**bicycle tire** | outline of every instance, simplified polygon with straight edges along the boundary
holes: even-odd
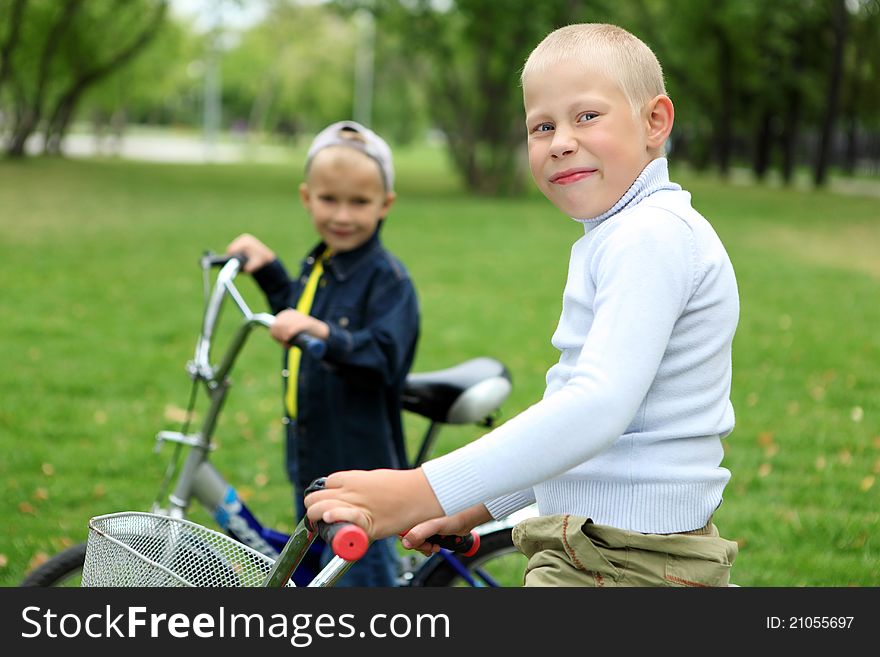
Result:
[[[525,558],[514,545],[512,539],[512,528],[493,531],[480,536],[480,548],[477,554],[471,557],[455,556],[472,574],[477,567],[493,570],[493,565],[497,565],[502,558],[511,557],[515,562],[504,565],[507,572],[507,586],[521,586],[525,565]],[[411,587],[437,587],[468,586],[457,571],[443,557],[433,557],[426,562],[412,580]]]
[[[87,543],[83,542],[69,547],[53,556],[30,572],[22,581],[20,587],[51,587],[77,584],[85,562]]]

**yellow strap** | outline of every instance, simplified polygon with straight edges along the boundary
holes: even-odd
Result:
[[[285,401],[288,414],[291,418],[296,417],[297,406],[296,401],[297,382],[301,351],[298,347],[291,347],[288,352],[288,377]],[[310,313],[317,286],[323,272],[323,263],[330,255],[329,250],[324,252],[314,265],[307,282],[296,306],[296,310],[306,315]]]

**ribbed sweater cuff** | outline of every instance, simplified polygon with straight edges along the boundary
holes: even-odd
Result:
[[[484,504],[494,519],[501,519],[536,502],[534,492],[532,488],[508,495],[490,501]]]
[[[471,463],[470,450],[463,448],[424,463],[421,467],[446,515],[451,515],[483,501],[489,496],[481,479]]]

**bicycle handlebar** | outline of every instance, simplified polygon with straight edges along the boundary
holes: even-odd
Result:
[[[460,554],[465,557],[470,557],[475,555],[480,547],[480,536],[475,530],[471,530],[470,534],[465,536],[455,535],[447,535],[435,534],[425,539],[425,542],[437,545],[441,548]],[[402,538],[407,532],[399,534]]]
[[[270,329],[275,320],[274,316],[266,313],[253,314],[232,281],[244,267],[248,257],[242,253],[230,255],[225,254],[221,255],[206,252],[199,262],[204,271],[212,267],[222,267],[206,305],[201,334],[197,344],[194,362],[196,371],[209,378],[212,370],[209,364],[209,359],[214,327],[218,319],[223,298],[228,294],[248,321],[244,328],[244,334],[239,335],[236,340],[235,350],[240,349],[250,326],[258,323]],[[311,356],[320,359],[325,355],[327,346],[324,341],[305,333],[295,335],[291,342]]]
[[[292,343],[315,358],[319,359],[323,357],[326,352],[327,346],[326,342],[307,333],[303,332],[294,336]]]
[[[480,545],[480,536],[476,531],[472,530],[469,535],[465,536],[436,534],[426,539],[426,542],[438,545],[442,548],[458,553],[465,557],[470,557],[478,552]]]
[[[319,535],[333,550],[336,555],[347,561],[355,561],[361,558],[369,546],[369,540],[365,531],[357,525],[342,522],[329,524],[319,521],[314,523],[306,517],[306,523],[310,531],[316,531]],[[321,477],[311,482],[304,492],[304,495],[326,488],[326,477]]]
[[[369,540],[365,531],[357,525],[342,522],[329,524],[319,521],[313,524],[309,521],[309,526],[314,528],[325,543],[331,546],[334,554],[347,561],[356,561],[362,558],[369,546]]]
[[[212,267],[221,267],[233,259],[238,260],[242,268],[243,268],[249,258],[243,253],[238,253],[233,255],[223,254],[214,254],[210,252],[206,252],[203,256],[200,262],[201,266],[206,269]]]

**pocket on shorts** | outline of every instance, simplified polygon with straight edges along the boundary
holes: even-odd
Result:
[[[667,555],[665,578],[670,586],[685,587],[725,587],[729,584],[731,565],[727,563],[722,563],[699,558]]]
[[[533,574],[533,585],[570,586],[592,585],[580,579],[586,577],[599,583],[604,578],[619,580],[620,572],[602,553],[581,530],[585,517],[555,515],[529,519],[516,526],[513,533],[514,543],[529,559],[525,574],[526,578]]]

